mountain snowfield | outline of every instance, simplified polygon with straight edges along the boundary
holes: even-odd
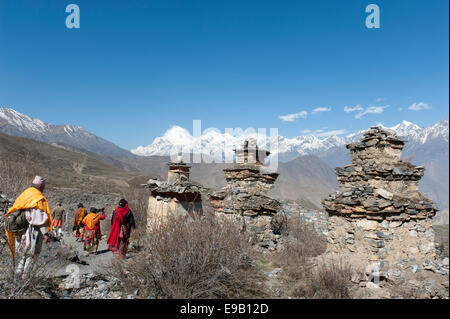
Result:
[[[28,133],[43,134],[47,133],[52,132],[55,127],[59,127],[70,136],[78,134],[93,135],[82,128],[83,127],[68,125],[54,125],[46,123],[41,120],[36,118],[32,118],[27,115],[18,112],[12,109],[8,108],[0,108],[0,128],[5,126],[9,124],[13,126],[17,130]]]
[[[348,135],[344,137],[333,135],[322,139],[314,135],[306,135],[288,138],[279,135],[273,136],[258,135],[256,132],[238,135],[239,134],[232,135],[228,133],[221,133],[215,130],[206,131],[203,135],[196,137],[192,136],[187,129],[177,126],[173,126],[161,137],[157,137],[149,146],[140,146],[130,152],[137,155],[146,156],[166,156],[181,152],[186,153],[206,154],[218,160],[222,159],[226,156],[232,156],[234,148],[242,145],[243,141],[248,138],[255,138],[260,147],[270,150],[273,156],[278,155],[281,161],[287,161],[299,156],[310,155],[324,152],[333,148],[342,146],[360,139],[366,130],[359,131]],[[386,127],[381,124],[378,125],[404,138],[409,142],[424,144],[434,139],[440,138],[448,142],[449,130],[449,120],[443,120],[429,127],[422,128],[415,124],[405,121],[391,127]]]
[[[87,150],[92,152],[112,155],[125,156],[130,155],[129,151],[122,149],[108,141],[98,137],[79,126],[71,125],[55,125],[44,122],[40,119],[34,118],[16,111],[10,108],[0,108],[0,132],[16,136],[24,137],[33,139],[48,143],[66,144],[73,147]]]

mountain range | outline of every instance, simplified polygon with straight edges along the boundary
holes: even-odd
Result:
[[[221,133],[216,130],[211,130],[198,137],[192,136],[187,129],[177,126],[172,126],[163,136],[155,138],[153,142],[147,146],[140,146],[130,152],[134,154],[144,156],[168,156],[173,152],[185,152],[187,151],[199,154],[205,154],[211,157],[224,160],[224,155],[228,155],[233,153],[233,148],[237,145],[241,145],[246,138],[252,138],[256,139],[259,146],[263,148],[269,148],[271,152],[271,156],[278,156],[279,161],[286,162],[298,157],[306,155],[315,155],[319,154],[325,158],[327,153],[337,147],[345,147],[346,144],[354,142],[362,137],[366,130],[359,131],[343,137],[332,135],[322,139],[314,135],[304,135],[291,138],[287,138],[279,135],[273,136],[261,136],[255,133],[243,134],[239,136],[233,135],[226,133]],[[448,120],[443,120],[430,127],[422,128],[415,124],[404,121],[392,127],[386,127],[381,124],[378,125],[406,139],[410,144],[419,145],[429,144],[438,141],[443,141],[448,143],[449,129],[449,124]]]
[[[66,144],[70,146],[101,154],[105,154],[113,156],[129,156],[130,152],[119,147],[114,144],[91,133],[79,126],[69,125],[53,125],[36,118],[32,118],[27,115],[18,112],[10,108],[0,108],[0,132],[15,136],[25,137],[41,141],[50,144],[54,143],[59,144]]]
[[[172,151],[199,154],[209,159],[223,160],[227,156],[232,158],[234,146],[241,145],[244,139],[251,137],[256,139],[260,147],[270,149],[271,153],[268,160],[278,157],[278,170],[280,176],[272,194],[281,198],[297,200],[320,208],[320,200],[337,187],[336,176],[331,168],[350,164],[350,155],[345,145],[360,139],[366,130],[362,130],[345,136],[331,136],[320,138],[313,134],[287,138],[279,135],[266,137],[253,134],[232,135],[214,130],[209,130],[199,137],[192,136],[187,129],[177,126],[170,127],[163,136],[155,138],[151,144],[128,151],[77,126],[69,125],[53,125],[20,113],[10,108],[0,108],[0,132],[41,141],[67,150],[86,154],[110,165],[129,171],[151,172],[165,177],[167,170],[166,164]],[[420,184],[421,191],[438,203],[442,211],[448,215],[449,199],[448,185],[449,179],[449,120],[443,120],[433,125],[423,128],[413,123],[405,121],[391,127],[382,126],[408,141],[404,147],[403,158],[417,165],[425,165],[426,169],[425,175]],[[222,169],[230,164],[225,163],[193,164],[191,172],[192,178],[207,187],[218,188],[225,185]]]

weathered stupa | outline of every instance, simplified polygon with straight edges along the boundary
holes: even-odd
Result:
[[[279,174],[275,172],[268,172],[264,166],[264,160],[271,152],[258,149],[255,140],[251,139],[245,141],[242,149],[235,149],[236,159],[237,164],[232,167],[223,170],[227,184],[221,191],[213,193],[210,197],[212,206],[217,217],[231,218],[238,222],[243,230],[248,231],[252,236],[254,243],[266,248],[274,248],[280,236],[279,234],[274,233],[272,221],[281,207],[278,201],[267,196],[266,193],[271,189]]]
[[[401,160],[402,151],[405,141],[378,127],[371,127],[360,141],[346,146],[351,152],[352,164],[334,169],[338,176],[339,190],[322,202],[329,215],[328,226],[328,248],[331,253],[343,254],[348,256],[352,262],[367,263],[375,261],[383,261],[387,264],[395,264],[401,261],[410,260],[417,262],[432,260],[435,256],[434,235],[432,227],[432,217],[436,214],[437,209],[433,202],[422,195],[419,191],[418,182],[424,174],[424,167],[419,167]]]
[[[203,189],[200,185],[195,184],[189,180],[190,166],[180,161],[178,162],[172,162],[168,163],[169,168],[167,181],[161,181],[152,179],[142,186],[149,189],[151,193],[149,198],[147,214],[147,226],[150,227],[153,225],[161,225],[169,215],[176,217],[184,216],[183,217],[198,215],[202,215],[203,211],[202,206],[202,198],[201,193]]]

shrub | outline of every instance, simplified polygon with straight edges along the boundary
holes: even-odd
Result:
[[[349,298],[349,288],[351,273],[351,269],[349,265],[343,262],[332,259],[325,261],[323,258],[319,263],[316,257],[324,253],[326,249],[326,238],[321,234],[309,223],[305,222],[298,218],[288,218],[282,232],[283,238],[283,245],[273,256],[273,263],[277,266],[282,268],[285,275],[281,278],[284,283],[287,293],[295,297],[304,298]]]
[[[227,221],[218,222],[210,218],[178,218],[170,217],[163,225],[150,229],[142,241],[144,248],[131,259],[125,262],[117,261],[113,262],[112,275],[120,279],[126,291],[132,292],[139,288],[139,295],[144,297],[169,298],[244,298],[263,295],[262,283],[258,284],[262,277],[250,257],[251,247],[245,234],[240,233],[236,225]]]
[[[309,268],[304,277],[304,280],[296,285],[293,290],[294,296],[299,297],[311,298],[330,299],[343,299],[350,298],[349,293],[351,273],[352,273],[350,265],[342,261],[342,259],[337,260],[333,259],[329,259],[328,261],[322,260],[315,268]]]
[[[23,190],[30,186],[33,178],[33,175],[29,168],[31,161],[28,155],[25,158],[21,159],[6,158],[0,159],[0,193],[8,196],[8,198],[14,198],[18,196]]]
[[[323,235],[322,235],[315,230],[312,225],[305,222],[297,218],[288,218],[286,224],[282,233],[283,237],[283,244],[279,251],[274,254],[273,263],[282,268],[287,275],[293,279],[301,279],[306,271],[310,266],[308,261],[310,257],[315,257],[325,252],[326,246],[326,241]]]
[[[55,279],[54,275],[57,270],[63,268],[70,262],[67,257],[69,252],[61,248],[54,252],[49,256],[41,256],[32,262],[31,270],[26,273],[17,274],[15,271],[21,255],[19,252],[17,259],[13,259],[9,254],[9,246],[6,252],[4,248],[0,252],[0,298],[4,298],[13,299],[17,298],[21,299],[27,297],[40,297],[39,293],[53,288]]]

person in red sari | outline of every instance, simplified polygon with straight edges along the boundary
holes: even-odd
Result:
[[[91,208],[89,214],[85,216],[82,222],[85,226],[84,233],[85,239],[84,246],[84,250],[86,250],[88,254],[92,252],[95,254],[97,254],[99,240],[101,240],[102,234],[101,236],[100,221],[105,219],[105,214],[104,209],[100,209],[102,216],[96,212],[100,211],[95,208]]]
[[[126,255],[129,243],[132,228],[136,229],[134,217],[132,211],[129,209],[127,201],[124,198],[119,201],[118,207],[114,211],[112,215],[111,224],[111,230],[107,241],[109,250],[110,250],[115,254],[119,255],[119,258],[122,258]]]

